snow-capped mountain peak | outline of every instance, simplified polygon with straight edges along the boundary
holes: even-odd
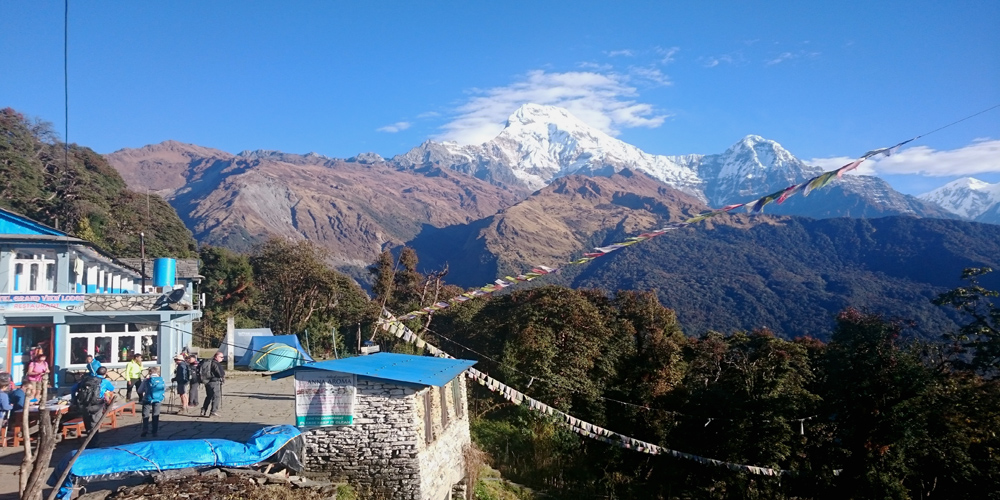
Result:
[[[958,179],[930,192],[919,195],[918,198],[924,201],[933,203],[952,213],[968,219],[975,219],[995,206],[1000,203],[1000,183],[990,184],[974,178],[968,177]]]
[[[587,124],[563,108],[534,104],[524,104],[509,116],[506,126],[497,137],[480,145],[461,146],[451,143],[426,143],[395,159],[404,164],[425,163],[432,157],[454,164],[456,159],[462,160],[460,170],[467,171],[478,177],[486,177],[494,179],[506,177],[533,190],[543,187],[556,178],[576,173],[598,175],[621,171],[626,168],[641,171],[703,200],[702,181],[688,164],[689,160],[649,154],[602,131]]]

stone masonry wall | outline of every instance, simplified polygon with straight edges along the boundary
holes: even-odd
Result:
[[[461,375],[443,387],[429,387],[431,404],[430,408],[422,408],[420,403],[423,390],[417,395],[419,418],[419,447],[420,487],[422,500],[445,500],[451,498],[453,486],[465,478],[464,453],[465,447],[471,443],[468,418],[467,397],[464,375]],[[434,439],[429,445],[425,442],[423,430],[423,416],[420,410],[429,411],[433,423]],[[458,409],[456,409],[455,393],[453,387],[457,384],[459,394]],[[442,403],[447,414],[447,426],[443,426]]]
[[[354,425],[317,428],[304,432],[306,447],[306,470],[313,475],[321,474],[336,480],[346,480],[364,496],[370,496],[410,500],[421,499],[418,454],[418,435],[415,427],[416,407],[413,389],[358,377]]]
[[[155,295],[113,294],[88,294],[85,298],[84,306],[86,311],[150,311],[156,309],[155,305],[160,297]]]

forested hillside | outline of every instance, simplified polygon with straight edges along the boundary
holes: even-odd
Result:
[[[767,328],[785,339],[806,335],[827,339],[837,313],[848,306],[909,321],[905,334],[934,339],[957,327],[957,315],[930,303],[941,292],[957,286],[963,267],[1000,267],[1000,226],[959,221],[897,217],[870,219],[814,219],[781,217],[746,228],[718,225],[711,229],[701,226],[675,231],[591,262],[571,282],[576,288],[653,291],[665,306],[675,310],[686,333],[696,335],[712,330],[722,332]],[[1000,276],[986,277],[986,284],[1000,288]]]
[[[743,499],[1000,499],[1000,441],[994,429],[1000,424],[1000,386],[995,379],[1000,352],[1000,311],[986,300],[995,293],[980,286],[981,269],[968,273],[969,283],[940,299],[938,307],[964,307],[961,322],[969,326],[945,344],[907,341],[900,334],[905,323],[849,308],[839,312],[825,342],[807,337],[788,342],[765,330],[712,333],[693,338],[685,336],[675,315],[648,292],[622,292],[610,297],[601,292],[548,286],[467,303],[437,314],[426,332],[420,319],[409,323],[422,337],[460,358],[480,360],[476,367],[531,397],[592,424],[674,450],[733,463],[782,469],[788,472],[772,477],[633,449],[580,436],[566,429],[557,419],[511,403],[473,383],[471,407],[473,438],[506,476],[560,498]],[[397,339],[383,338],[391,347]]]
[[[98,154],[88,148],[71,144],[66,158],[64,144],[57,139],[49,124],[27,118],[10,108],[0,109],[0,206],[93,242],[118,257],[138,257],[140,252],[139,233],[144,231],[147,256],[192,257],[195,251],[195,241],[174,210],[161,197],[128,190],[120,175]]]

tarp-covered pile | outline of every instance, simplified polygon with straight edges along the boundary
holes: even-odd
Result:
[[[194,467],[246,467],[266,461],[277,462],[297,471],[302,469],[304,443],[299,430],[290,424],[263,428],[257,432],[245,443],[219,439],[198,439],[167,441],[150,441],[112,447],[85,450],[74,464],[66,481],[61,486],[58,499],[70,499],[73,485],[92,481],[111,480],[136,475],[148,475],[167,470]],[[50,478],[51,487],[61,474],[76,451],[75,450],[65,456]]]

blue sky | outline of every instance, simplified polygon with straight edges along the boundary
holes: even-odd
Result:
[[[764,2],[83,2],[71,0],[69,35],[70,140],[104,153],[171,139],[229,151],[267,149],[345,157],[369,151],[392,157],[430,139],[478,143],[498,131],[507,115],[525,101],[567,106],[586,121],[654,154],[719,153],[749,133],[775,140],[800,158],[826,166],[928,131],[1000,103],[1000,3],[996,1]],[[52,123],[63,134],[63,3],[7,1],[0,1],[0,104]],[[896,157],[865,165],[904,192],[919,194],[965,174],[1000,183],[1000,108],[919,140]]]

